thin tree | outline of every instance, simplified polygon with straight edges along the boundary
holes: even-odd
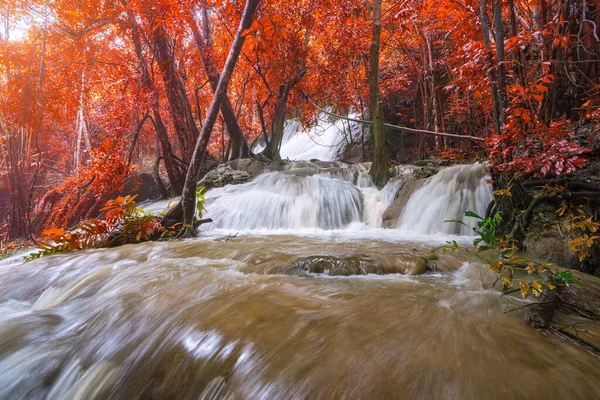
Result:
[[[491,86],[492,99],[494,115],[494,130],[496,135],[500,134],[501,121],[500,114],[501,114],[500,107],[500,103],[497,86],[492,68],[489,71]],[[485,5],[485,0],[478,0],[480,15],[480,21],[482,29],[484,45],[489,58],[491,58],[491,51],[490,30],[488,18]]]
[[[508,100],[507,95],[506,81],[507,77],[505,63],[504,32],[502,14],[501,0],[494,0],[494,17],[496,32],[495,36],[496,46],[496,54],[498,66],[498,79],[499,101],[500,123],[502,128],[505,123],[505,110],[507,107]]]
[[[289,97],[293,88],[298,84],[305,75],[307,71],[306,64],[306,60],[308,53],[308,48],[310,40],[311,28],[307,28],[304,35],[303,49],[301,57],[295,74],[287,79],[279,88],[274,116],[271,129],[271,136],[264,151],[261,154],[272,160],[277,161],[281,159],[280,150],[283,139],[285,126],[286,115]]]
[[[206,149],[219,113],[221,105],[226,96],[227,88],[243,46],[245,39],[244,31],[251,27],[253,16],[260,0],[247,0],[242,16],[239,27],[222,72],[210,107],[205,118],[200,135],[196,143],[190,163],[188,168],[181,201],[183,209],[183,226],[182,237],[189,237],[196,236],[196,230],[194,226],[194,220],[196,208],[196,195],[198,176],[200,167],[206,156]]]
[[[198,28],[196,20],[191,9],[188,15],[188,22],[205,69],[209,82],[214,93],[216,90],[220,76],[218,69],[214,61],[214,52],[212,46],[211,30],[210,21],[207,8],[204,4],[202,7],[202,34]],[[227,129],[226,130],[231,139],[231,159],[246,158],[250,156],[250,151],[239,124],[231,103],[227,95],[221,105],[221,112]]]

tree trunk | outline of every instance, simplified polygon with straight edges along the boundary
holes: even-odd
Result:
[[[385,142],[383,107],[380,95],[378,81],[379,60],[381,29],[381,18],[382,0],[374,0],[373,5],[373,35],[370,50],[369,84],[370,112],[373,123],[374,146],[373,163],[370,172],[370,174],[375,184],[380,187],[386,184],[388,179],[388,173],[387,169],[388,161]]]
[[[184,230],[181,236],[195,236],[194,220],[196,208],[196,194],[198,175],[201,165],[206,155],[206,149],[222,103],[226,96],[227,88],[243,46],[245,39],[242,33],[251,26],[252,18],[260,0],[247,0],[240,24],[222,72],[210,107],[205,118],[200,136],[196,143],[187,173],[181,201],[183,208],[183,224]]]
[[[490,75],[492,99],[494,115],[494,129],[496,136],[501,133],[500,126],[501,128],[500,117],[500,104],[497,86],[495,82],[495,76],[490,68]],[[484,45],[489,58],[491,58],[491,49],[490,32],[487,14],[485,7],[485,0],[478,0],[480,11],[480,20],[482,27]]]
[[[283,138],[285,126],[285,121],[288,97],[292,87],[296,84],[296,79],[293,78],[280,87],[277,102],[274,119],[273,120],[271,132],[271,137],[263,153],[266,157],[272,160],[277,161],[281,159],[280,152],[281,145]]]
[[[163,81],[167,90],[167,96],[169,103],[174,126],[178,136],[184,161],[191,160],[194,148],[194,144],[199,136],[198,129],[194,120],[192,111],[183,80],[179,72],[171,42],[167,35],[164,26],[159,26],[153,31],[154,51],[157,62],[162,74]]]
[[[181,166],[179,168],[175,162],[176,157],[172,149],[170,141],[169,141],[167,129],[160,114],[157,100],[155,105],[153,103],[153,123],[161,148],[161,154],[169,182],[171,186],[171,193],[180,193],[183,189],[183,185],[184,179]]]
[[[501,1],[499,0],[494,0],[494,16],[496,32],[495,38],[496,44],[496,53],[498,68],[498,80],[499,100],[500,122],[502,128],[505,123],[505,112],[508,102],[506,84],[506,69],[505,65],[504,32],[502,16]]]
[[[515,55],[516,63],[513,70],[515,75],[518,77],[520,85],[524,87],[526,86],[526,82],[523,67],[523,61],[522,52],[519,47]],[[513,38],[518,36],[518,33],[514,0],[508,0],[510,18],[511,36]]]
[[[8,240],[24,237],[26,233],[26,207],[25,200],[27,196],[25,188],[25,181],[23,172],[21,168],[23,164],[17,155],[19,146],[15,143],[14,136],[9,134],[5,126],[3,118],[2,112],[0,109],[0,135],[6,138],[4,151],[6,159],[7,181],[4,185],[10,197],[9,203],[6,208],[10,207],[9,215],[6,216],[8,227]]]
[[[304,37],[304,53],[300,62],[297,73],[280,86],[277,101],[274,118],[272,124],[271,133],[271,137],[262,153],[263,155],[272,160],[277,161],[281,159],[280,150],[284,133],[288,99],[291,91],[306,73],[306,58],[311,32],[310,28],[306,30]]]
[[[592,98],[594,92],[593,88],[598,83],[598,79],[599,56],[600,52],[598,36],[600,33],[598,29],[600,17],[596,4],[592,1],[584,1],[581,7],[581,21],[576,28],[581,45],[579,50],[574,53],[577,55],[576,60],[582,64],[578,72],[577,79],[576,98],[574,103],[574,107],[579,108],[587,99]],[[594,15],[596,15],[596,21],[594,21]],[[580,114],[585,115],[585,113]]]
[[[207,75],[211,87],[214,95],[218,84],[219,78],[219,72],[214,62],[214,55],[212,52],[210,36],[210,22],[208,18],[208,14],[204,6],[202,10],[203,15],[202,22],[204,37],[200,33],[195,19],[192,13],[190,12],[188,23],[191,29]],[[231,159],[246,158],[250,156],[250,151],[237,119],[229,98],[226,96],[221,105],[221,113],[227,127],[227,132],[231,139]]]
[[[149,93],[151,98],[151,105],[153,118],[152,121],[161,148],[160,151],[170,185],[171,185],[171,192],[176,193],[180,193],[183,188],[183,172],[174,164],[175,156],[168,135],[167,129],[163,121],[159,110],[158,93],[151,78],[148,66],[143,54],[139,28],[135,22],[134,16],[130,13],[129,18],[132,28],[132,38],[135,50],[141,70],[141,81],[143,89]]]
[[[431,88],[431,100],[433,117],[434,127],[434,132],[438,132],[440,128],[440,116],[438,110],[437,93],[436,88],[435,69],[433,63],[433,59],[431,37],[431,33],[425,31],[424,36],[427,49],[427,53],[429,69],[429,73]],[[435,137],[435,144],[438,149],[440,146],[440,141],[439,137]],[[444,139],[444,146],[446,143],[446,139]]]

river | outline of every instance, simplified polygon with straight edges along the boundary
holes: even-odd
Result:
[[[266,173],[248,183],[208,191],[205,211],[214,221],[198,239],[148,243],[53,256],[23,264],[17,257],[0,264],[0,399],[193,399],[226,398],[253,399],[528,399],[600,399],[600,362],[585,350],[546,333],[527,327],[519,313],[505,313],[506,302],[492,286],[494,279],[485,266],[465,253],[430,254],[450,238],[468,247],[470,229],[455,231],[442,222],[468,209],[482,213],[492,195],[482,165],[443,169],[412,195],[395,229],[381,228],[382,213],[394,201],[397,185],[377,190],[356,169],[345,175],[311,174],[290,171]],[[414,275],[416,268],[429,259],[428,271]],[[154,203],[158,210],[166,203]]]

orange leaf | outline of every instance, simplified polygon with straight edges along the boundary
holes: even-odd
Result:
[[[44,235],[51,235],[60,236],[64,235],[66,231],[63,229],[57,228],[59,229],[51,229],[45,230],[41,233]]]

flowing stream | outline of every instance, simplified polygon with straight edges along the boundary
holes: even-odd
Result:
[[[582,349],[526,326],[518,313],[504,313],[504,299],[492,287],[494,279],[485,266],[465,253],[430,254],[450,237],[468,247],[470,230],[446,229],[445,219],[457,219],[467,209],[483,214],[491,196],[484,168],[479,165],[446,168],[423,184],[408,201],[395,229],[381,229],[382,214],[395,198],[402,181],[400,176],[380,191],[373,187],[366,175],[366,167],[358,165],[314,173],[302,169],[262,174],[249,183],[208,191],[206,204],[207,214],[214,220],[199,239],[148,243],[48,257],[25,264],[14,258],[0,264],[0,399],[204,399],[215,398],[264,399],[527,399],[600,399],[600,370],[598,360]]]

